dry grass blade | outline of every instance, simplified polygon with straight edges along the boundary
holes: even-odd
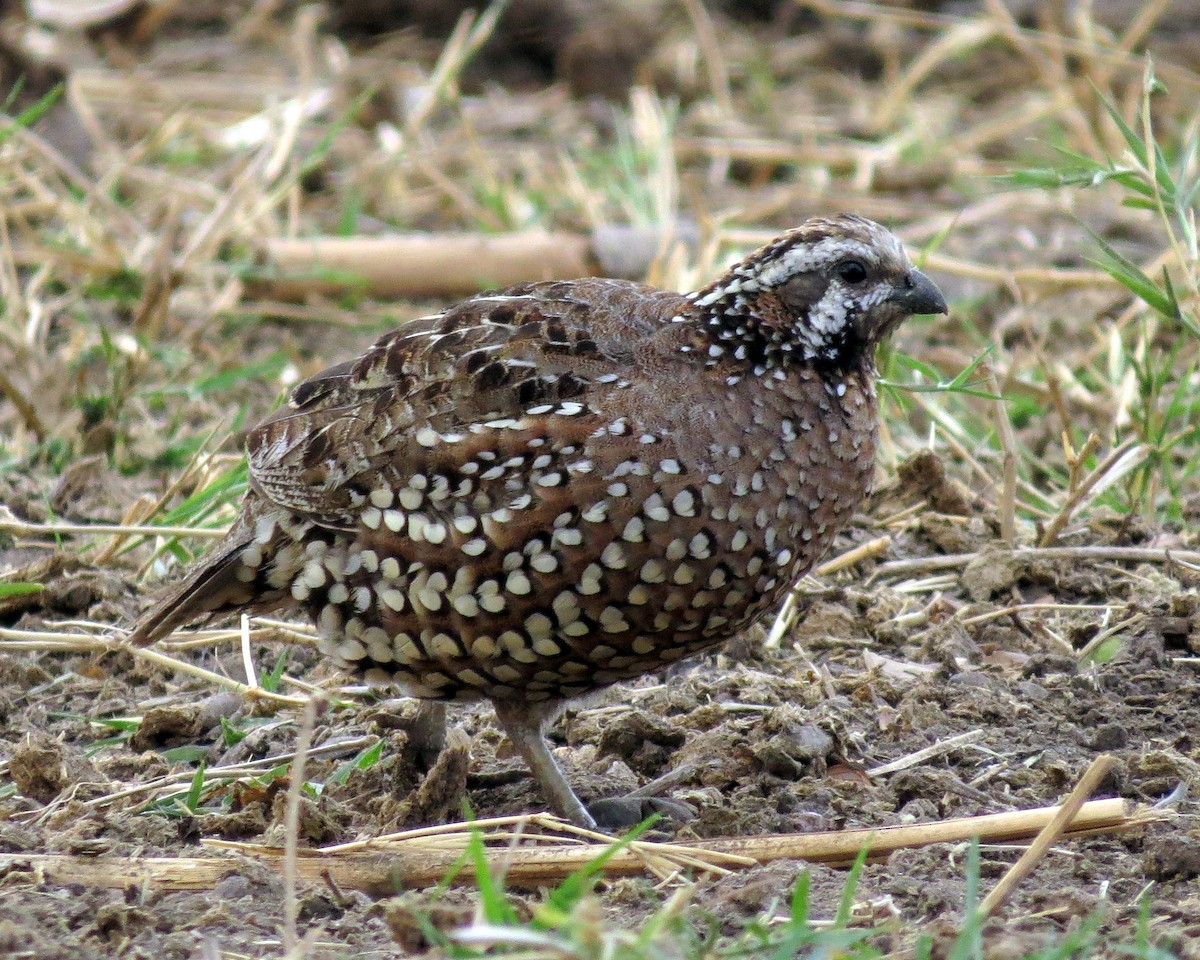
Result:
[[[64,808],[74,806],[81,810],[103,810],[121,807],[128,801],[137,800],[138,806],[135,812],[140,812],[159,799],[177,793],[194,781],[195,771],[183,771],[158,777],[82,801],[64,795],[43,807],[16,815],[13,820],[24,822],[48,820],[61,813]],[[279,766],[290,764],[296,757],[294,750],[241,763],[209,767],[204,771],[204,784],[225,783],[261,777]],[[324,743],[307,751],[311,758],[334,758],[356,753],[373,745],[376,741],[375,737],[365,736]]]
[[[527,872],[531,863],[552,864],[556,858],[564,858],[563,875],[589,862],[618,838],[575,826],[549,814],[534,814],[425,828],[304,852],[303,856],[325,860],[329,865],[347,861],[353,864],[383,862],[399,857],[409,871],[430,857],[447,872],[462,857],[473,832],[482,831],[491,863],[508,874]],[[753,866],[757,861],[746,855],[710,849],[702,845],[631,841],[621,853],[639,866],[633,872],[648,870],[663,880],[688,868],[719,876],[735,868]],[[279,857],[278,848],[230,841],[206,841],[207,846],[264,857],[274,861]],[[538,832],[528,831],[528,826],[537,826]]]
[[[981,916],[987,918],[995,914],[1045,855],[1053,844],[1067,831],[1089,796],[1099,785],[1115,764],[1115,757],[1105,754],[1096,758],[1052,818],[1038,834],[1034,841],[981,903],[979,909]]]
[[[904,770],[951,751],[974,742],[984,736],[985,731],[976,729],[940,741],[925,748],[890,762],[867,770],[866,775],[873,778]]]
[[[1005,401],[997,377],[993,373],[988,375],[992,392],[998,398],[993,405],[998,435],[1000,439],[1002,459],[1002,478],[998,501],[1001,539],[1008,544],[1014,544],[1016,540],[1017,462],[1016,440]]]
[[[464,824],[458,823],[448,823],[417,828],[323,847],[325,854],[336,854],[367,851],[377,848],[386,848],[412,843],[424,843],[435,842],[438,837],[447,837],[450,846],[459,847]],[[501,833],[501,828],[520,828],[521,834],[527,841],[534,842],[544,839],[549,842],[562,843],[562,833],[570,833],[569,824],[554,815],[546,813],[535,813],[485,818],[472,821],[470,827],[491,832],[506,837],[512,834]],[[212,845],[220,847],[224,841],[211,841]]]
[[[1017,547],[1012,552],[1016,558],[1024,560],[1052,560],[1133,563],[1154,563],[1167,564],[1176,562],[1195,564],[1200,563],[1200,551],[1114,546],[1081,546],[1077,547]],[[962,553],[882,562],[872,573],[872,578],[907,576],[962,568],[978,557],[979,553]]]
[[[162,650],[175,652],[235,643],[241,644],[243,640],[260,642],[271,641],[311,645],[316,642],[316,631],[311,625],[260,617],[254,617],[247,620],[260,625],[249,629],[248,634],[244,634],[241,626],[234,628],[179,629],[169,638],[161,641],[156,645]]]
[[[299,834],[301,802],[305,780],[304,775],[309,756],[316,719],[322,705],[317,699],[310,697],[303,708],[295,754],[290,770],[284,821],[285,831],[285,844],[283,860],[284,904],[284,919],[283,942],[285,951],[289,954],[296,950],[298,939],[299,901],[297,894]]]
[[[925,256],[925,263],[928,268],[963,278],[1003,285],[1011,283],[1017,286],[1038,289],[1043,293],[1085,288],[1100,288],[1117,289],[1116,281],[1103,271],[1074,269],[1030,267],[1017,267],[1013,268],[993,267],[934,252]]]
[[[683,4],[692,23],[698,45],[702,53],[709,77],[709,87],[716,107],[722,117],[728,118],[734,115],[735,109],[730,90],[728,69],[717,37],[717,33],[708,11],[700,0],[683,0]]]
[[[1015,614],[1045,612],[1110,611],[1121,605],[1103,604],[1039,603],[1009,605],[978,614],[962,616],[959,621],[965,625],[984,623],[991,620],[1010,617]]]
[[[487,41],[494,31],[497,23],[508,6],[508,0],[493,0],[481,14],[469,10],[461,16],[438,58],[420,102],[411,111],[405,120],[405,133],[409,139],[415,138],[438,103],[456,84],[459,76],[469,60]]]
[[[189,675],[250,698],[283,706],[302,707],[308,698],[287,696],[249,685],[188,662],[171,657],[151,647],[133,647],[116,637],[66,631],[34,631],[0,628],[0,651],[17,652],[57,651],[62,652],[123,653],[178,673]],[[98,629],[111,631],[112,627],[96,623]]]
[[[645,853],[704,872],[792,858],[847,867],[865,846],[871,859],[881,858],[899,849],[978,838],[985,843],[1013,842],[1032,837],[1062,814],[1061,806],[915,825],[826,833],[711,839],[698,846],[638,841],[612,855],[603,866],[606,876],[637,875],[647,869]],[[155,858],[80,857],[40,854],[0,854],[0,867],[12,881],[25,874],[38,883],[76,884],[95,889],[122,889],[133,886],[164,890],[210,889],[231,869],[229,857]],[[398,883],[416,888],[442,883],[457,864],[470,835],[468,824],[458,824],[457,847],[438,845],[423,851],[412,844],[394,851],[358,850],[331,855],[323,850],[299,851],[296,868],[300,877],[315,882],[328,875],[340,888],[390,894]],[[554,883],[591,862],[608,848],[605,844],[555,846],[492,850],[493,855],[507,859],[507,881],[512,887]],[[1084,803],[1063,836],[1129,831],[1163,819],[1167,815],[1114,799]],[[207,845],[279,865],[283,853],[277,848],[210,840]]]
[[[911,104],[913,93],[927,77],[946,61],[961,57],[968,52],[977,49],[994,38],[997,32],[995,25],[984,20],[967,20],[952,25],[935,41],[926,47],[875,106],[872,121],[872,129],[885,131],[895,123],[899,114]]]
[[[8,399],[16,409],[25,425],[36,437],[40,441],[44,441],[49,434],[48,428],[41,418],[34,403],[8,376],[3,369],[0,369],[0,394]]]
[[[1093,499],[1134,470],[1148,457],[1151,451],[1135,439],[1130,439],[1119,445],[1092,471],[1076,483],[1072,483],[1069,493],[1058,513],[1047,525],[1039,543],[1039,547],[1049,547],[1055,542],[1076,511],[1087,502]]]
[[[867,559],[872,559],[880,556],[888,552],[892,545],[892,539],[886,535],[865,542],[828,560],[817,565],[813,572],[814,576],[821,577],[826,577],[845,570]]]
[[[0,503],[0,532],[7,533],[15,537],[24,538],[88,535],[102,536],[106,535],[121,536],[139,535],[150,537],[160,536],[191,537],[202,539],[220,539],[228,531],[223,528],[204,528],[185,526],[178,527],[135,524],[82,524],[60,523],[32,523],[20,520],[5,506]]]
[[[304,239],[273,238],[265,244],[268,260],[279,270],[279,276],[260,279],[250,286],[257,294],[300,301],[314,293],[333,294],[353,287],[380,298],[465,295],[489,286],[502,286],[528,279],[572,278],[590,273],[589,242],[582,235],[538,230],[507,234],[416,234],[382,237],[319,237]]]

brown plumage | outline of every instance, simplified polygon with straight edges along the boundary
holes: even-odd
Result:
[[[488,698],[557,812],[585,824],[591,819],[557,768],[540,733],[545,720],[570,698],[656,669],[721,642],[772,610],[793,582],[809,570],[870,489],[876,441],[874,346],[909,314],[945,312],[942,294],[910,262],[896,238],[874,222],[847,215],[809,221],[741,261],[713,283],[690,296],[601,278],[524,284],[475,297],[386,335],[358,358],[336,365],[297,386],[286,405],[253,430],[248,441],[251,488],[228,538],[137,625],[132,640],[146,644],[199,617],[296,603],[312,616],[321,633],[320,649],[341,664],[427,700]]]

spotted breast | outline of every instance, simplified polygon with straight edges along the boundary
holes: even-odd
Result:
[[[685,295],[603,278],[524,284],[475,297],[386,335],[363,354],[299,384],[286,405],[249,434],[250,490],[228,538],[135,626],[133,641],[147,644],[190,620],[243,610],[298,604],[319,626],[320,650],[339,664],[429,701],[488,698],[556,811],[582,824],[593,822],[547,750],[541,727],[566,700],[647,672],[722,642],[771,610],[794,581],[808,571],[870,489],[876,441],[874,346],[910,314],[946,311],[942,296],[885,228],[853,215],[809,220],[740,262],[704,289]]]

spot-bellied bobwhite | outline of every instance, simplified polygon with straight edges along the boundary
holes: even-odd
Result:
[[[137,624],[131,640],[146,644],[197,618],[295,604],[309,612],[320,630],[320,650],[340,663],[429,701],[487,698],[555,811],[582,825],[593,822],[549,753],[541,728],[567,700],[717,645],[767,613],[821,555],[871,487],[876,442],[875,345],[911,314],[946,312],[943,294],[911,264],[897,237],[870,220],[842,215],[808,221],[742,260],[708,286],[686,296],[631,282],[600,279],[527,283],[475,297],[385,335],[366,352],[298,384],[287,403],[248,435],[251,487],[228,537]]]

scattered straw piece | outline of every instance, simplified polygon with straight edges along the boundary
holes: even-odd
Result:
[[[1120,563],[1185,563],[1200,564],[1200,551],[1100,545],[1071,547],[1020,547],[1011,551],[1018,559],[1081,561]],[[882,562],[872,574],[872,578],[907,576],[962,568],[980,555],[972,552]]]
[[[864,560],[887,552],[891,545],[891,537],[884,536],[868,541],[821,564],[812,572],[815,577],[824,577],[848,568]],[[795,620],[796,599],[799,589],[793,588],[784,601],[769,631],[764,646],[768,649],[776,649],[782,641],[783,636]]]
[[[985,843],[1010,842],[1033,837],[1059,816],[1063,807],[1048,808],[870,830],[710,839],[699,845],[637,841],[613,854],[604,864],[605,875],[639,875],[650,869],[657,874],[672,868],[714,873],[784,859],[797,859],[848,867],[865,846],[874,860],[900,849],[978,838]],[[0,870],[11,885],[26,876],[31,883],[61,885],[77,884],[94,889],[156,888],[163,890],[209,890],[235,867],[228,855],[241,853],[279,867],[283,851],[258,845],[206,840],[204,846],[222,851],[222,856],[183,858],[134,858],[31,854],[0,854]],[[296,865],[299,877],[317,883],[329,878],[340,887],[390,895],[398,885],[419,888],[442,883],[461,862],[461,854],[471,835],[471,824],[448,825],[440,840],[454,839],[456,844],[406,844],[387,851],[374,847],[340,853],[323,850],[298,850]],[[511,830],[493,840],[487,856],[506,859],[510,886],[530,886],[557,882],[608,850],[607,838],[583,844],[557,842],[509,849]],[[1069,825],[1057,837],[1123,832],[1168,818],[1166,814],[1116,799],[1083,803],[1076,816],[1064,815]],[[545,815],[536,821],[573,834],[586,833]],[[459,874],[460,882],[472,882],[473,875]],[[506,844],[497,850],[496,839]]]
[[[948,738],[923,749],[866,771],[866,775],[871,778],[882,776],[903,770],[971,743],[981,738],[985,734],[981,728]]]
[[[305,781],[304,775],[313,736],[316,719],[324,704],[316,698],[309,698],[305,705],[296,744],[296,754],[291,766],[286,802],[285,819],[285,846],[283,862],[284,902],[284,918],[283,941],[285,953],[290,955],[295,951],[298,941],[299,900],[297,893],[297,864],[302,794]]]
[[[1044,856],[1051,846],[1062,836],[1084,805],[1087,798],[1098,786],[1114,765],[1116,759],[1108,753],[1096,758],[1055,814],[1040,832],[1029,847],[1001,879],[980,905],[980,913],[984,919],[994,915]]]
[[[126,536],[130,535],[191,537],[202,539],[218,539],[226,535],[226,528],[203,528],[183,526],[174,526],[110,524],[33,523],[20,520],[5,506],[0,503],[0,531],[21,538],[44,536],[51,537],[62,535],[109,535]]]
[[[249,685],[188,662],[171,657],[151,647],[135,647],[114,636],[100,636],[84,633],[45,631],[29,631],[0,628],[0,650],[11,652],[47,651],[111,653],[126,652],[135,657],[179,673],[187,674],[250,698],[276,703],[280,705],[297,707],[305,705],[306,698],[287,696]]]

